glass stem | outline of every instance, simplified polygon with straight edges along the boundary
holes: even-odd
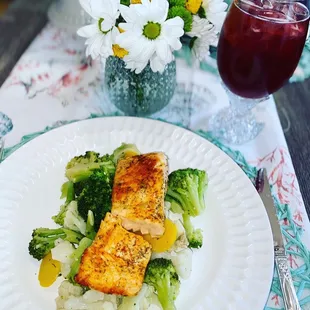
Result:
[[[233,93],[222,83],[223,86],[228,96],[231,112],[232,110],[233,115],[241,117],[246,115],[250,113],[253,108],[259,103],[268,99],[268,97],[260,99],[251,99],[243,98]]]
[[[267,98],[256,100],[242,98],[234,94],[230,91],[223,85],[227,93],[230,102],[230,106],[222,110],[217,114],[213,116],[209,119],[209,129],[213,134],[217,138],[221,140],[225,143],[236,144],[236,145],[245,143],[253,139],[260,133],[264,126],[262,123],[258,123],[256,119],[251,110],[260,102]]]

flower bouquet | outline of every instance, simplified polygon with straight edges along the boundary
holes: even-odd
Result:
[[[78,29],[78,35],[86,38],[86,56],[90,56],[94,59],[100,57],[105,61],[105,86],[111,101],[124,112],[131,115],[141,115],[152,114],[167,105],[173,96],[176,85],[176,69],[174,51],[181,50],[182,44],[188,44],[195,57],[200,61],[209,54],[210,45],[216,45],[218,34],[224,19],[227,5],[221,0],[110,0],[80,0],[81,6],[95,21],[91,24]],[[185,36],[188,40],[182,40]]]

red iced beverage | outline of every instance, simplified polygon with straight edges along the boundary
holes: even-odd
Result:
[[[292,75],[298,64],[304,45],[308,29],[309,19],[309,12],[306,7],[299,3],[295,2],[278,3],[271,1],[240,1],[236,0],[231,6],[223,26],[219,40],[218,51],[218,67],[220,75],[224,83],[230,91],[242,97],[249,98],[262,98],[278,90]]]

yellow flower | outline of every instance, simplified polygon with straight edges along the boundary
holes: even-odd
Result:
[[[141,0],[131,0],[131,4],[141,4]]]
[[[128,55],[128,51],[126,49],[122,48],[117,44],[113,44],[112,47],[114,55],[115,56],[119,58],[124,58],[124,56]]]
[[[186,0],[186,5],[185,5],[187,10],[191,12],[193,14],[197,14],[198,11],[201,6],[202,2],[202,0]]]

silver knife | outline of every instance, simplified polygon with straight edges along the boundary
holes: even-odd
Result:
[[[268,181],[266,169],[260,169],[257,174],[256,184],[256,188],[263,202],[268,215],[272,230],[274,243],[274,247],[275,263],[278,274],[283,296],[284,306],[285,310],[301,310],[293,283],[292,277],[290,272],[285,249],[282,235],[280,226],[276,215],[276,211],[273,200],[269,183]]]

